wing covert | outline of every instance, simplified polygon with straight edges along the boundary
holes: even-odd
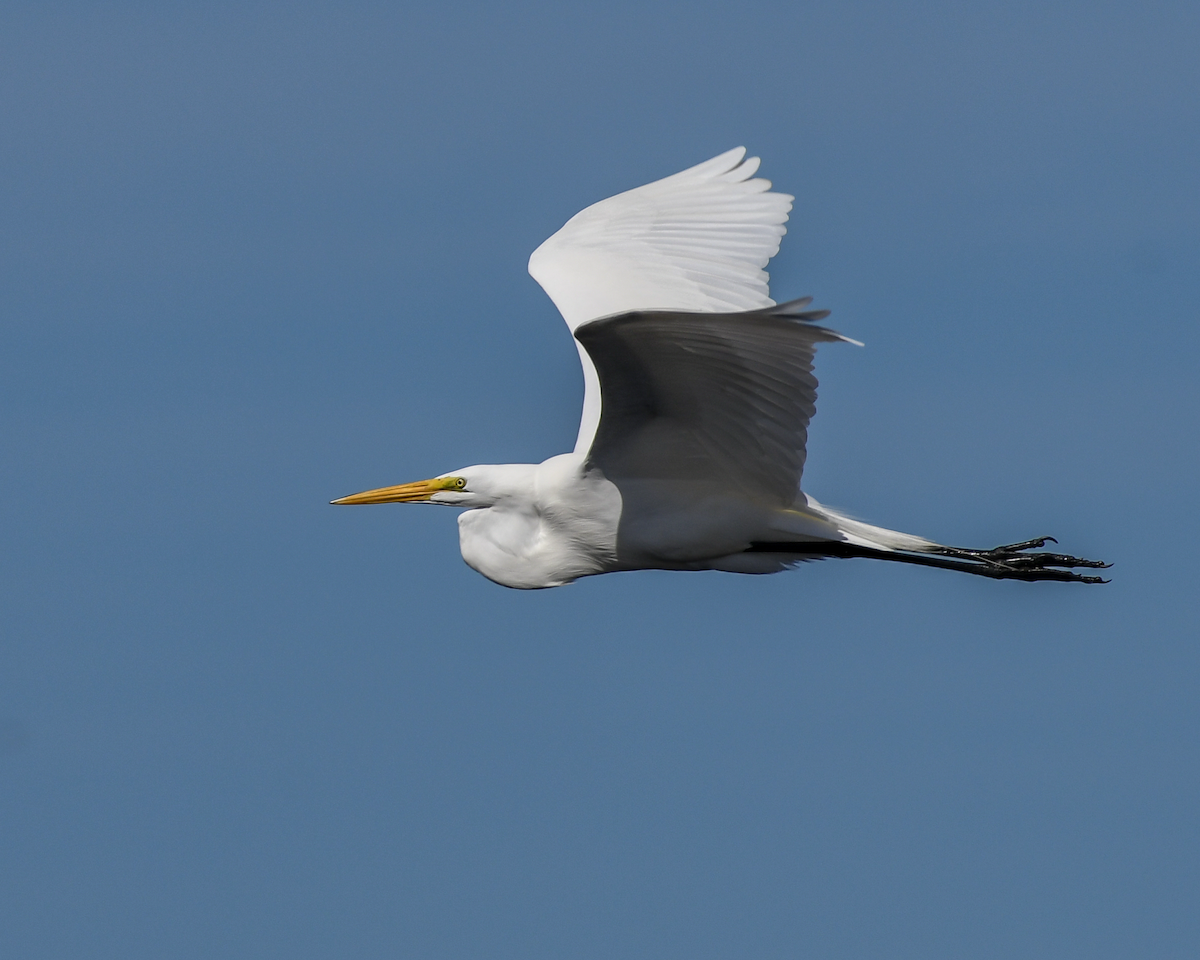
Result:
[[[807,299],[750,312],[717,314],[643,311],[604,318],[582,325],[574,334],[596,365],[603,402],[601,419],[587,460],[620,486],[621,480],[663,480],[711,483],[752,499],[786,508],[795,502],[805,459],[808,425],[814,412],[817,382],[811,371],[817,343],[850,339],[810,322],[827,316],[829,311],[806,311]]]

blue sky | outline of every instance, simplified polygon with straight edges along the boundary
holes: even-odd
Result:
[[[1200,252],[1200,11],[1192,4],[608,4],[584,10],[515,2],[503,5],[9,5],[0,17],[0,617],[0,952],[18,958],[736,958],[1183,958],[1197,955],[1199,669],[1195,574]],[[1007,583],[862,561],[821,562],[781,576],[627,573],[530,594],[496,588],[461,564],[452,510],[328,507],[331,497],[485,462],[538,461],[572,446],[582,385],[569,334],[524,267],[531,250],[582,206],[742,144],[764,157],[763,173],[796,198],[789,234],[770,271],[778,299],[812,294],[837,328],[867,345],[824,348],[805,486],[816,498],[887,526],[976,547],[1053,533],[1068,552],[1114,560],[1110,586]]]

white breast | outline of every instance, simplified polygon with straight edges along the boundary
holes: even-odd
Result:
[[[520,589],[536,589],[562,585],[584,576],[605,572],[616,567],[616,535],[621,512],[621,496],[613,484],[597,475],[584,476],[580,473],[581,457],[573,453],[549,459],[536,468],[533,497],[465,511],[459,518],[460,550],[466,563],[487,578],[502,585]]]

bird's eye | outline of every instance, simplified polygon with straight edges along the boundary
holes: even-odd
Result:
[[[460,477],[455,480],[455,487],[460,490],[465,488],[467,481],[463,478]]]

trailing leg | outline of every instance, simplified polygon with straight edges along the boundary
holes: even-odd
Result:
[[[996,579],[1015,579],[1028,581],[1047,580],[1089,583],[1106,583],[1105,579],[1075,572],[1077,568],[1103,569],[1112,565],[1102,561],[1090,560],[1052,552],[1032,552],[1050,542],[1058,542],[1048,536],[1018,543],[1003,545],[985,551],[935,545],[920,550],[888,549],[841,541],[755,542],[747,552],[786,554],[801,559],[842,558],[868,558],[948,569]]]

